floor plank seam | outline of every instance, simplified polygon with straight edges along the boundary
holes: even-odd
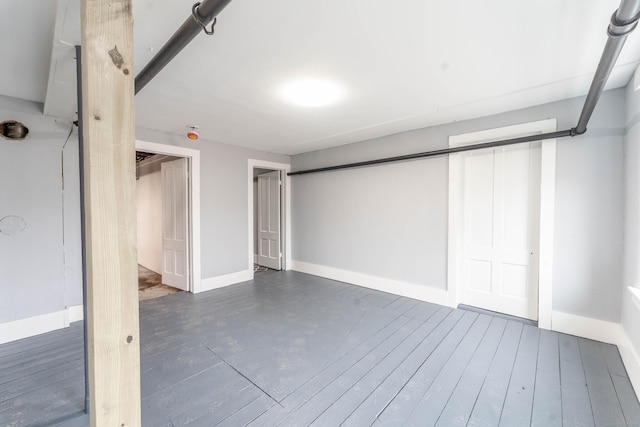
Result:
[[[466,340],[479,319],[481,319],[481,314],[475,313],[476,314],[471,323],[466,329],[464,333],[457,341],[454,347],[450,351],[444,363],[438,367],[437,371],[433,374],[430,382],[424,390],[422,395],[410,413],[409,418],[410,420],[416,418],[415,414],[421,409],[421,403],[424,404],[426,400],[428,400],[430,391],[442,376],[443,372],[448,366],[449,361],[457,355],[458,355],[458,351],[463,344],[466,344]],[[475,350],[480,341],[479,340],[473,350],[475,353]]]
[[[219,354],[214,350],[205,344],[203,344],[206,348],[219,358],[228,366],[258,389],[267,396],[275,403],[281,407],[284,408],[282,404],[265,390],[229,363]]]
[[[404,356],[400,362],[398,362],[397,366],[389,372],[371,392],[370,395],[382,387],[385,382],[395,374],[402,368],[404,367],[404,363],[413,355],[417,352],[419,348],[426,339],[428,339],[431,334],[435,329],[434,327],[422,340],[418,341],[414,347]],[[359,403],[345,419],[345,421],[350,417],[365,403],[366,398]],[[424,320],[422,324],[416,328],[416,331],[424,326],[429,324],[428,320]],[[396,395],[395,395],[389,399],[385,407],[391,402],[392,402]],[[377,414],[376,417],[377,420]]]
[[[415,377],[432,355],[438,348],[442,342],[446,339],[450,332],[461,320],[463,316],[460,316],[450,328],[448,333],[444,334],[438,342],[434,344],[430,352],[424,356],[424,360],[417,366],[413,372],[401,387],[396,392],[392,398],[387,403],[377,414],[375,420],[381,422],[380,418],[398,396],[402,394]],[[447,316],[443,317],[437,325],[425,339],[429,338],[449,316],[454,315],[455,311],[451,311]],[[431,319],[431,315],[427,322]]]
[[[453,392],[457,389],[466,371],[466,369],[459,375],[458,379],[453,387],[452,391],[444,404],[440,413],[436,419],[434,425],[437,425],[445,410],[451,400],[453,396]],[[485,330],[482,336],[473,352],[469,358],[467,365],[467,368],[473,361],[477,354],[479,349],[482,342],[486,336],[490,329],[490,324]],[[502,331],[501,337],[502,337],[506,328],[506,324]],[[496,352],[498,346],[496,344]],[[495,351],[493,355],[495,357]]]
[[[536,395],[536,391],[537,381],[536,381],[538,370],[538,366],[540,358],[540,345],[537,346],[535,371],[533,375],[534,377],[533,389],[531,403],[531,415],[529,421],[530,425],[531,424],[533,420],[534,408],[535,399]],[[540,338],[539,333],[538,331],[538,339]]]
[[[510,369],[509,381],[507,383],[502,401],[500,416],[498,420],[498,426],[502,422],[502,418],[504,411],[504,403],[506,400],[507,394],[513,375],[513,369],[515,365],[517,358],[518,351],[520,350],[520,346],[522,342],[522,335],[524,331],[524,327],[520,330],[520,334],[517,348]]]
[[[374,351],[384,344],[388,338],[394,335],[408,324],[413,319],[407,318],[406,322],[402,324],[387,337],[361,356],[347,367],[340,372],[340,376],[332,379],[317,390],[315,394],[297,405],[295,407],[289,408],[289,412],[278,422],[281,423],[288,419],[293,413],[308,404],[315,396],[329,387],[342,375],[354,367]],[[304,386],[320,376],[328,367],[317,374],[303,385],[285,397],[285,399],[293,395],[304,387]],[[386,326],[389,326],[396,321],[406,316],[399,315]],[[349,356],[346,354],[333,363],[336,364],[343,358]],[[380,332],[387,327],[383,327],[377,332]]]
[[[285,400],[296,393],[312,381],[321,376],[327,370],[344,359],[350,355],[347,353],[332,361],[321,370],[312,377],[306,381],[296,389],[291,391],[283,400]],[[401,318],[406,316],[400,315],[393,319],[387,324],[376,331],[372,336],[372,338],[385,329],[390,326]],[[393,333],[397,332],[399,330],[408,323],[411,319],[407,317],[407,321],[398,327]],[[358,345],[356,348],[355,348],[350,351],[353,352],[359,349],[360,347],[365,345],[368,340]],[[373,351],[376,348],[384,343],[384,340],[375,346],[369,351]],[[368,353],[359,358],[355,363],[357,363],[367,356]]]
[[[369,310],[365,309],[361,312],[360,316],[357,321],[352,324],[351,327],[344,336],[343,338],[335,348],[331,355],[327,360],[327,364],[329,364],[331,360],[333,360],[336,355],[338,351],[346,341],[353,332],[357,325],[359,325],[362,321],[362,320]]]
[[[355,381],[353,385],[345,390],[336,400],[334,403],[341,399],[345,395],[352,390],[354,386],[358,384],[375,369],[385,362],[387,358],[422,328],[428,322],[425,320],[419,325],[395,347],[389,350],[389,352],[382,357],[380,359],[370,370],[364,373],[359,379]],[[400,363],[387,374],[373,390],[375,390],[400,367],[401,363]],[[406,356],[401,360],[403,361],[413,353],[419,346],[422,341],[428,337],[428,333],[425,338],[417,343],[413,348],[410,348]],[[312,421],[312,424],[322,416],[326,411],[330,409],[332,405],[330,405]],[[354,408],[350,414],[354,412],[357,408],[361,406],[364,401],[363,400]]]
[[[595,421],[595,415],[592,402],[591,391],[588,386],[587,373],[584,365],[584,361],[582,353],[582,349],[580,345],[580,339],[578,336],[578,351],[579,353],[582,370],[582,372],[584,376],[584,380],[585,386],[587,390],[587,395],[589,399],[589,407],[591,412],[591,416]]]

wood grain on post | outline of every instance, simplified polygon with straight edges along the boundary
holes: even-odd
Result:
[[[84,154],[87,267],[88,359],[92,426],[137,426],[141,425],[140,406],[140,357],[137,282],[135,196],[135,143],[132,0],[81,0]]]

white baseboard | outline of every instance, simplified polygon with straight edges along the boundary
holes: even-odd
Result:
[[[70,323],[83,319],[83,314],[82,305],[68,307],[59,311],[8,322],[0,324],[0,344],[1,344],[49,332],[67,327]]]
[[[552,311],[552,317],[551,330],[603,342],[617,345],[620,340],[621,325],[617,323],[575,315],[557,311]]]
[[[379,277],[320,265],[296,261],[292,261],[291,265],[291,269],[300,272],[356,285],[380,291],[424,301],[442,305],[447,305],[447,291],[426,286],[389,279]]]
[[[613,344],[617,346],[631,383],[637,395],[640,396],[640,357],[637,350],[633,345],[622,325],[622,324],[584,317],[561,312],[554,311],[552,314],[552,330],[589,339]]]
[[[72,306],[67,308],[68,322],[71,323],[78,321],[83,320],[84,316],[84,314],[83,305],[75,305],[77,306]]]
[[[223,287],[228,286],[247,281],[252,280],[254,276],[254,272],[252,268],[247,270],[241,271],[224,275],[203,279],[201,281],[200,289],[193,292],[196,293],[203,292]]]
[[[625,367],[631,383],[635,391],[636,395],[640,397],[640,356],[622,326],[620,325],[619,341],[617,344],[623,363]]]

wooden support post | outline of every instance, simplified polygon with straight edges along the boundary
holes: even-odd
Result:
[[[81,0],[83,115],[87,273],[88,358],[91,426],[137,426],[141,425],[140,404],[140,361],[136,247],[135,187],[135,144],[132,0]]]

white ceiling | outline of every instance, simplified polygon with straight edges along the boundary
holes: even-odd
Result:
[[[233,0],[218,18],[215,36],[200,35],[135,98],[137,126],[183,135],[191,124],[199,125],[202,145],[212,141],[278,153],[295,154],[408,130],[492,114],[586,94],[606,39],[606,28],[619,0],[499,0],[471,1],[400,0],[393,2],[377,0],[337,0],[309,1],[291,0],[251,1]],[[4,17],[0,32],[4,55],[0,69],[0,94],[46,103],[44,113],[58,117],[75,118],[75,66],[73,45],[79,43],[79,0],[44,1],[40,0],[6,0],[0,3],[0,16]],[[136,74],[191,13],[191,2],[134,0]],[[276,93],[278,86],[296,77],[326,77],[346,87],[346,98],[339,103],[319,108],[307,108],[286,104]],[[607,87],[625,86],[640,61],[640,34],[631,34]]]

